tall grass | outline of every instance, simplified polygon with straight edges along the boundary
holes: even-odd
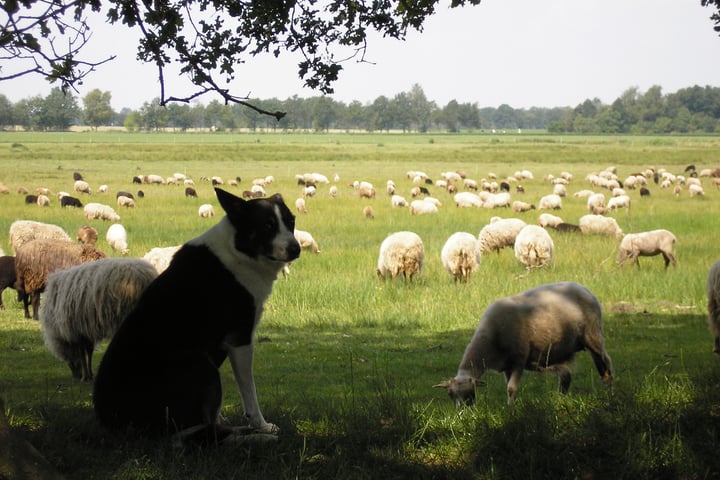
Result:
[[[457,230],[477,234],[493,215],[514,216],[509,210],[457,209],[447,193],[428,187],[444,203],[438,215],[412,217],[406,209],[392,209],[383,187],[392,178],[409,198],[408,170],[423,170],[436,179],[443,170],[464,170],[469,177],[506,176],[524,168],[533,172],[536,179],[524,182],[524,200],[534,202],[552,189],[542,176],[568,170],[575,175],[569,193],[588,187],[585,175],[616,164],[620,177],[651,166],[682,174],[686,164],[715,168],[718,137],[563,137],[544,135],[301,135],[281,134],[207,135],[99,133],[67,134],[0,133],[0,180],[12,193],[0,197],[0,232],[7,232],[11,221],[24,218],[59,224],[71,234],[86,221],[78,210],[25,205],[17,187],[72,190],[72,171],[80,171],[94,188],[107,183],[111,193],[80,198],[114,205],[115,190],[145,190],[135,209],[119,211],[129,235],[131,255],[140,257],[152,247],[182,244],[218,221],[198,218],[197,209],[202,202],[220,208],[203,176],[242,177],[240,187],[225,187],[238,195],[256,177],[275,176],[270,192],[281,192],[290,205],[301,192],[293,176],[307,171],[340,176],[338,197],[333,199],[322,186],[316,198],[307,199],[309,213],[297,215],[297,228],[310,231],[320,244],[321,254],[305,253],[276,284],[257,333],[256,378],[265,416],[282,427],[279,441],[270,445],[238,445],[197,452],[179,452],[164,442],[141,441],[104,432],[93,420],[90,386],[72,382],[67,367],[50,355],[43,344],[37,322],[25,320],[12,290],[2,295],[7,308],[0,312],[0,389],[13,427],[32,442],[68,478],[502,478],[713,478],[720,472],[720,463],[715,452],[719,424],[717,389],[720,371],[705,320],[705,276],[717,253],[719,194],[705,179],[705,198],[676,197],[652,184],[650,199],[631,191],[632,209],[612,214],[626,233],[666,227],[678,236],[677,267],[665,270],[659,257],[641,259],[641,268],[615,266],[617,240],[552,232],[557,254],[552,266],[527,272],[508,250],[483,256],[480,271],[466,284],[455,284],[440,264],[439,252],[448,236]],[[557,394],[555,376],[526,373],[516,405],[507,407],[503,376],[488,373],[476,407],[458,410],[432,385],[452,375],[484,309],[494,300],[543,283],[570,279],[587,285],[603,303],[606,346],[613,360],[616,380],[611,390],[603,386],[588,355],[579,353],[569,396]],[[381,281],[374,275],[379,244],[389,232],[415,230],[426,244],[425,271],[415,282]],[[196,180],[200,199],[184,198],[182,187],[133,185],[132,175],[155,173],[166,176],[181,171]],[[242,407],[227,364],[222,369],[225,386],[224,415],[234,422],[241,421]],[[586,212],[584,201],[568,196],[559,215],[572,224]],[[360,200],[348,184],[356,180],[371,181],[379,191],[376,200]],[[99,246],[113,256],[103,238],[109,224],[93,221],[101,236]],[[362,207],[373,205],[375,219],[363,218]],[[539,211],[516,215],[535,223]],[[212,303],[212,297],[177,300]],[[0,246],[9,251],[5,233]]]

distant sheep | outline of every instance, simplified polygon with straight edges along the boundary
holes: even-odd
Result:
[[[416,276],[421,274],[423,268],[425,252],[424,245],[420,236],[413,232],[405,231],[399,231],[391,234],[381,243],[376,272],[379,278],[383,279],[390,275],[393,279],[401,275],[407,280],[411,280]]]
[[[123,208],[121,207],[129,208],[133,208],[135,207],[135,203],[133,199],[125,196],[119,196],[115,198],[117,203],[118,208]]]
[[[88,225],[84,225],[79,227],[76,233],[76,237],[79,242],[84,244],[91,245],[95,245],[98,237],[98,234],[96,229]]]
[[[611,211],[622,208],[630,209],[631,200],[628,195],[621,195],[610,198],[607,203],[607,208]]]
[[[503,373],[506,379],[508,403],[513,403],[518,393],[519,383],[524,370],[543,372],[556,372],[559,380],[559,392],[566,393],[569,388],[572,377],[570,365],[578,351],[588,350],[604,383],[609,386],[613,380],[611,360],[605,349],[602,328],[602,312],[599,300],[585,287],[572,281],[542,285],[516,295],[497,300],[486,309],[472,338],[465,350],[456,376],[435,386],[447,389],[449,396],[457,406],[470,405],[475,402],[475,387],[485,385],[480,379],[486,370],[495,370]]]
[[[547,213],[539,214],[538,220],[538,224],[542,227],[555,227],[560,224],[563,223],[563,219],[561,217],[557,216]]]
[[[49,275],[40,320],[45,344],[54,356],[68,363],[73,377],[82,381],[91,381],[93,376],[92,367],[92,355],[98,341],[112,337],[128,313],[133,309],[144,290],[158,275],[154,267],[147,261],[140,259],[106,258],[55,272]]]
[[[195,188],[188,186],[187,188],[186,186],[184,193],[186,198],[197,198],[198,196],[196,191]]]
[[[483,202],[479,195],[469,191],[459,192],[460,193],[455,194],[454,199],[455,204],[459,208],[482,207]]]
[[[418,215],[431,214],[438,213],[438,208],[433,202],[429,202],[424,200],[413,200],[410,205],[410,211],[411,215]]]
[[[116,199],[122,196],[129,198],[134,200],[135,198],[133,194],[129,192],[123,191],[118,191],[116,194]]]
[[[592,214],[598,215],[606,212],[606,199],[603,193],[594,193],[587,198],[586,206],[588,211]]]
[[[535,205],[522,201],[516,201],[518,200],[512,202],[512,210],[517,213],[520,213],[536,209]]]
[[[527,225],[517,235],[514,246],[514,251],[515,257],[529,269],[531,268],[542,267],[552,262],[554,251],[554,243],[548,232],[543,228],[537,225]]]
[[[695,184],[690,184],[688,187],[688,191],[690,196],[692,197],[697,196],[703,196],[704,194],[703,186]]]
[[[391,203],[392,207],[405,207],[409,206],[407,200],[403,197],[399,195],[396,194],[391,196]]]
[[[314,253],[320,253],[319,247],[316,241],[310,233],[306,231],[295,229],[294,232],[294,236],[300,245],[301,248],[310,250]]]
[[[48,196],[41,194],[37,196],[37,198],[36,202],[38,206],[45,207],[50,205],[50,201]]]
[[[620,243],[617,261],[618,265],[622,265],[629,261],[635,264],[639,267],[639,256],[654,256],[662,253],[666,269],[671,264],[676,266],[676,261],[673,251],[677,241],[675,235],[670,231],[663,229],[658,229],[650,231],[625,235]]]
[[[617,222],[614,218],[601,215],[588,214],[583,216],[579,220],[579,225],[580,229],[583,234],[590,234],[611,235],[618,239],[622,239],[623,233]]]
[[[39,319],[40,294],[45,288],[49,274],[57,270],[68,268],[77,264],[98,260],[107,256],[93,246],[60,240],[37,239],[27,243],[20,247],[16,254],[16,290],[25,296],[25,317],[30,318],[27,298],[31,299],[33,307],[33,318]]]
[[[708,302],[707,306],[709,327],[714,340],[713,352],[720,355],[720,260],[718,260],[710,268],[707,279],[707,296]]]
[[[65,195],[60,198],[60,204],[62,208],[69,207],[80,208],[84,207],[82,203],[78,198],[71,196]]]
[[[86,181],[82,180],[78,180],[74,182],[74,191],[77,193],[91,194],[91,190],[89,185]]]
[[[542,197],[538,203],[538,210],[553,210],[562,209],[562,197],[556,194],[550,194]]]
[[[468,281],[471,274],[478,270],[481,260],[477,239],[473,234],[465,232],[455,232],[448,238],[441,251],[441,261],[443,266],[454,279],[456,281]]]
[[[87,203],[84,208],[84,215],[87,220],[98,219],[105,221],[118,222],[120,221],[120,217],[113,208],[107,205],[98,203]]]
[[[158,274],[163,272],[169,265],[173,256],[179,249],[180,245],[176,246],[160,247],[153,248],[144,255],[143,259],[149,262],[157,270]]]
[[[29,220],[19,220],[12,223],[9,229],[9,240],[13,253],[17,253],[18,249],[27,242],[37,239],[48,239],[63,240],[68,242],[72,242],[71,238],[60,226]]]
[[[480,230],[478,237],[478,245],[481,256],[494,250],[499,253],[501,249],[514,246],[517,234],[528,224],[522,220],[515,218],[508,218],[504,219],[498,218],[494,218]]]
[[[127,232],[122,224],[116,223],[109,227],[106,234],[106,240],[113,251],[117,251],[123,255],[128,255],[129,253],[127,236]]]
[[[199,207],[198,211],[198,215],[202,218],[210,218],[215,216],[214,207],[210,204],[204,204]]]
[[[307,213],[307,208],[306,203],[304,198],[300,197],[298,198],[297,198],[295,202],[295,206],[296,210],[300,213]]]
[[[363,209],[363,216],[366,218],[370,219],[374,219],[374,210],[372,206],[368,205],[366,205]]]

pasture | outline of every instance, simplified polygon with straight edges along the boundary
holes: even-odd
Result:
[[[615,265],[619,239],[549,231],[556,245],[553,265],[528,272],[509,249],[483,256],[479,271],[465,284],[456,284],[440,264],[440,251],[446,239],[457,230],[477,234],[492,216],[517,217],[536,224],[539,210],[515,214],[509,209],[455,208],[450,194],[430,184],[427,189],[443,203],[438,214],[411,216],[407,208],[392,208],[384,184],[394,179],[398,193],[411,200],[408,170],[420,170],[437,180],[441,172],[461,170],[477,181],[493,173],[501,180],[523,169],[533,173],[534,179],[521,181],[526,193],[510,189],[513,199],[536,203],[553,189],[543,176],[573,173],[561,210],[552,212],[572,224],[587,212],[585,201],[572,193],[590,187],[585,176],[615,165],[619,179],[651,167],[682,175],[690,163],[699,169],[720,167],[720,137],[565,137],[545,135],[403,135],[246,133],[242,134],[141,134],[85,132],[73,134],[0,133],[0,181],[10,192],[0,196],[0,248],[11,255],[7,234],[13,220],[28,219],[61,225],[71,236],[86,222],[98,229],[98,248],[115,257],[104,239],[110,222],[84,220],[81,209],[63,208],[53,196],[49,208],[26,204],[17,187],[73,192],[72,172],[80,172],[93,190],[92,195],[77,195],[82,201],[107,203],[117,210],[127,231],[131,256],[141,257],[153,247],[178,245],[200,234],[219,219],[198,217],[199,204],[210,203],[222,214],[210,184],[201,177],[221,176],[227,190],[239,196],[258,177],[274,176],[267,193],[281,193],[291,209],[301,192],[294,175],[311,172],[324,173],[340,192],[332,199],[325,184],[307,201],[308,213],[297,215],[296,228],[312,232],[322,252],[305,252],[276,283],[257,333],[255,375],[263,414],[282,429],[276,444],[225,445],[212,450],[181,452],[165,442],[149,442],[107,434],[94,423],[90,385],[73,382],[68,367],[46,351],[37,321],[25,319],[13,289],[3,292],[6,309],[0,311],[0,393],[12,427],[35,446],[67,479],[372,478],[720,478],[717,441],[720,430],[720,367],[707,326],[705,285],[708,268],[719,257],[720,191],[703,177],[705,196],[690,197],[685,188],[678,197],[650,181],[648,198],[630,189],[631,207],[610,213],[626,233],[665,228],[677,235],[677,267],[665,270],[661,257],[640,258],[641,267]],[[458,411],[435,384],[453,375],[483,311],[492,301],[543,283],[570,280],[585,284],[603,303],[605,343],[614,365],[615,384],[606,390],[586,352],[579,352],[568,396],[558,395],[555,375],[524,374],[516,404],[508,407],[502,374],[486,373],[476,406]],[[413,282],[379,280],[375,272],[379,245],[389,232],[411,229],[422,237],[426,253],[423,274]],[[193,179],[199,198],[184,198],[184,186],[132,184],[134,175],[170,176],[177,171]],[[229,365],[225,365],[224,415],[233,423],[241,422],[242,408]],[[132,210],[115,206],[115,191],[145,192]],[[350,184],[356,180],[370,181],[378,191],[375,199],[360,199]],[[178,298],[177,302],[212,302],[213,298]],[[373,206],[374,219],[362,216],[365,205]],[[228,179],[241,178],[239,186],[227,186]],[[110,187],[107,194],[96,193],[102,183]],[[97,367],[104,344],[93,358]]]

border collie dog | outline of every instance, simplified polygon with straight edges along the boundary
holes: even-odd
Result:
[[[216,195],[226,215],[221,221],[204,233],[183,245],[174,256],[168,268],[151,283],[112,339],[98,369],[93,392],[94,409],[101,424],[113,430],[131,430],[147,435],[178,434],[203,438],[210,442],[221,440],[233,432],[233,428],[219,424],[222,390],[219,368],[227,356],[240,391],[249,427],[255,432],[276,433],[278,428],[265,420],[259,408],[253,374],[253,333],[278,274],[287,263],[298,258],[301,250],[294,236],[294,217],[279,195],[246,201],[216,187]]]

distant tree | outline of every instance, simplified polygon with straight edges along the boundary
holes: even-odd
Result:
[[[111,106],[111,100],[112,96],[109,91],[103,92],[97,88],[87,93],[83,99],[84,108],[83,113],[84,120],[86,124],[96,129],[100,126],[110,124],[115,114]]]
[[[441,121],[449,132],[454,133],[459,131],[460,118],[460,106],[458,102],[453,99],[446,104],[438,117],[439,121]]]
[[[81,112],[77,102],[77,98],[71,94],[67,94],[57,87],[50,90],[50,92],[42,101],[37,120],[37,128],[44,130],[66,130],[72,125],[78,123]]]
[[[390,104],[390,100],[385,96],[381,95],[374,100],[370,108],[370,127],[372,131],[387,131],[392,128],[393,124],[392,108]]]
[[[140,109],[139,113],[140,125],[143,128],[150,131],[155,131],[167,127],[168,123],[167,114],[167,109],[160,105],[160,102],[158,98],[144,103]]]
[[[0,94],[0,129],[4,129],[10,126],[14,125],[14,107],[8,98],[4,95]]]

